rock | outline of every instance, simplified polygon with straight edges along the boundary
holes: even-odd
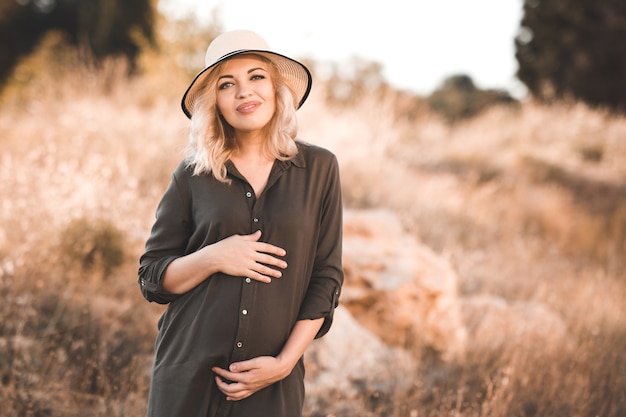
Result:
[[[340,306],[335,311],[334,323],[328,334],[324,337],[315,341],[306,352],[307,362],[306,366],[308,379],[314,381],[311,390],[321,390],[334,389],[351,396],[370,382],[375,385],[383,381],[392,381],[399,386],[403,386],[412,380],[416,367],[416,363],[407,352],[402,349],[384,344],[378,337],[362,326],[355,320],[347,309]],[[395,374],[398,369],[404,370],[402,377]]]
[[[564,348],[563,342],[567,342],[567,330],[564,320],[557,314],[541,303],[530,301],[519,301],[510,303],[500,297],[492,295],[474,295],[460,300],[461,309],[468,332],[468,345],[474,350],[495,351],[507,346],[520,346],[527,343],[531,345],[539,343],[545,351],[551,348],[550,342],[558,349]]]
[[[340,303],[350,311],[357,321],[389,345],[404,348],[427,346],[440,353],[443,359],[452,359],[463,354],[465,341],[465,330],[461,319],[457,295],[457,275],[447,260],[439,256],[412,236],[404,231],[399,220],[392,212],[385,210],[361,210],[357,211],[346,211],[344,218],[344,264],[345,280]]]
[[[383,397],[391,397],[410,388],[417,375],[417,363],[408,352],[400,348],[387,346],[375,335],[358,323],[346,308],[339,306],[335,312],[333,325],[327,335],[314,341],[305,354],[307,405],[307,409],[331,408],[335,410],[343,408],[354,410],[362,406],[363,398],[369,395],[375,395]]]

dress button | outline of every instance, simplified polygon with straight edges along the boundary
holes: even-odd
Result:
[[[250,278],[246,278],[245,281],[246,283],[250,283],[251,281],[251,279]]]
[[[243,311],[242,309],[242,314],[245,315],[249,314],[248,313],[248,312],[245,308]]]
[[[239,348],[241,348],[243,345],[243,343],[241,342],[237,342],[236,346]]]
[[[254,218],[253,220],[256,224],[259,220],[258,218]]]
[[[250,192],[246,192],[246,195],[249,199],[252,195],[252,193]]]

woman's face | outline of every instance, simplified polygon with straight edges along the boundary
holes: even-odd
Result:
[[[269,64],[260,58],[253,55],[241,55],[227,60],[221,66],[217,81],[217,107],[226,121],[234,128],[235,132],[248,133],[261,130],[267,125],[275,113],[276,105],[276,97],[274,84],[271,77]]]

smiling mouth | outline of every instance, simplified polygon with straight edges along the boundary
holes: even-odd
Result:
[[[250,102],[248,103],[244,103],[237,107],[237,111],[240,113],[249,113],[253,111],[260,106],[260,103],[256,102]]]

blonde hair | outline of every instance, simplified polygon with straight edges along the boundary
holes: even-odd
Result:
[[[216,102],[217,88],[217,78],[221,64],[211,70],[201,94],[195,102],[189,124],[189,142],[187,148],[187,166],[192,167],[194,176],[212,173],[216,179],[224,183],[231,183],[227,176],[226,163],[237,148],[234,129],[226,121],[218,110]],[[265,151],[270,156],[279,160],[288,160],[295,156],[298,151],[296,144],[297,127],[295,94],[285,82],[274,64],[268,59],[259,55],[255,55],[267,63],[269,67],[276,94],[276,107],[275,114],[265,128]]]

